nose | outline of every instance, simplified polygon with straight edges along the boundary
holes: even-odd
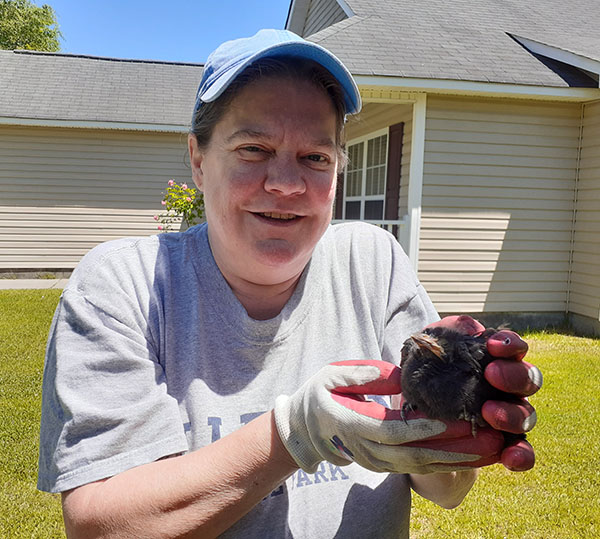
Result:
[[[303,194],[306,190],[306,185],[301,165],[295,158],[295,156],[277,155],[270,160],[264,184],[264,189],[268,192],[282,196],[290,196]]]

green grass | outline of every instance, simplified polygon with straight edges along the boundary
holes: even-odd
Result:
[[[42,373],[45,345],[52,316],[60,295],[60,290],[10,290],[0,292],[0,508],[0,538],[43,538],[64,537],[59,496],[38,492],[36,486]]]
[[[537,461],[534,469],[523,473],[512,473],[497,465],[484,469],[478,481],[461,506],[451,511],[446,511],[414,494],[411,524],[411,538],[491,538],[564,539],[600,537],[600,471],[599,466],[600,424],[598,390],[600,375],[600,340],[560,334],[538,332],[524,334],[530,345],[529,361],[539,366],[544,374],[544,388],[531,399],[538,412],[538,426],[527,436],[536,449]],[[17,291],[0,291],[0,509],[0,538],[20,539],[64,537],[59,497],[35,490],[36,479],[42,370],[45,344],[52,315],[60,294],[58,290]]]

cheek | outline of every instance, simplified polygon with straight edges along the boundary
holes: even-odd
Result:
[[[332,201],[333,200],[334,200],[336,195],[338,183],[337,184],[338,176],[337,171],[330,183],[329,195]]]
[[[224,187],[223,182],[209,181],[205,181],[203,190],[205,211],[206,217],[209,222],[217,220],[222,221],[228,213],[228,207],[230,204],[230,196],[228,196],[227,191]]]
[[[266,177],[268,171],[266,163],[246,163],[242,161],[235,164],[235,166],[229,169],[228,179],[232,189],[237,190],[251,190],[262,186],[263,182]]]
[[[253,187],[255,182],[249,172],[239,168],[234,169],[226,168],[223,170],[219,170],[214,174],[209,177],[205,177],[204,186],[204,191],[205,203],[225,207],[235,206],[238,201],[242,200]]]
[[[328,176],[327,178],[324,178],[320,181],[315,183],[315,186],[313,190],[316,198],[324,204],[333,203],[336,193],[336,189],[337,185],[336,176],[332,177]]]
[[[239,225],[239,220],[243,218],[243,210],[259,197],[255,184],[242,177],[222,177],[216,183],[206,187],[204,197],[207,219],[212,218],[213,222],[219,221],[219,228],[231,230],[230,229]]]

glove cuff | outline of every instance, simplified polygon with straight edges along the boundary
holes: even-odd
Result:
[[[274,410],[275,421],[278,433],[284,445],[292,457],[301,469],[308,473],[314,473],[317,469],[319,464],[323,459],[314,446],[311,441],[310,435],[305,422],[302,410],[297,410],[292,398],[286,395],[280,395],[276,400]]]

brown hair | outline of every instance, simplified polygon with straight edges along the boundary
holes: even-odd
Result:
[[[340,170],[345,164],[346,158],[344,134],[345,108],[342,87],[329,71],[315,61],[292,57],[262,58],[244,70],[215,101],[203,103],[193,115],[191,132],[196,138],[199,149],[206,148],[210,141],[215,125],[221,120],[232,101],[244,87],[260,78],[266,77],[277,78],[287,78],[298,81],[308,81],[327,93],[333,104],[336,116],[336,142]]]

